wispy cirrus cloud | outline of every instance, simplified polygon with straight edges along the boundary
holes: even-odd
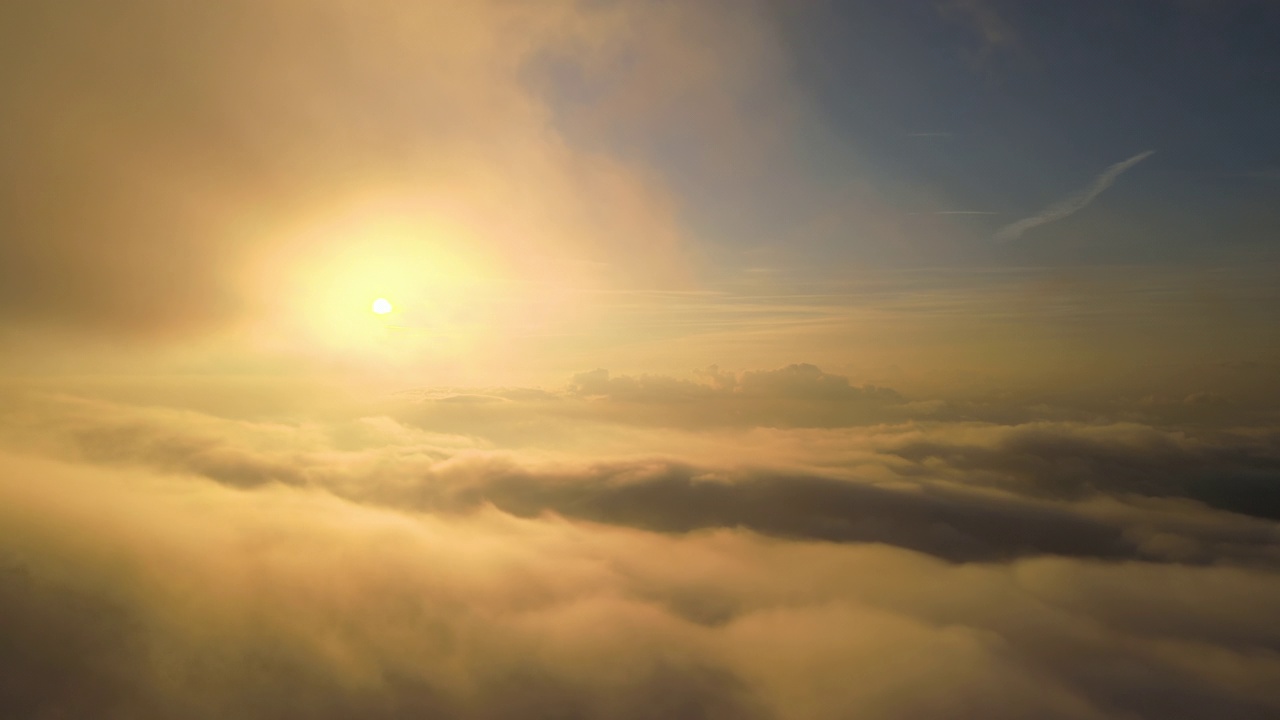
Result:
[[[1065,199],[1054,204],[1037,214],[1014,222],[1000,229],[995,236],[996,242],[1007,242],[1015,240],[1031,229],[1063,219],[1083,209],[1093,202],[1096,198],[1113,185],[1120,175],[1152,155],[1156,151],[1148,150],[1108,167],[1085,189]]]

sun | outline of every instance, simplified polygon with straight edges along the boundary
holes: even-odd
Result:
[[[372,305],[372,311],[377,314],[382,315],[390,313],[393,309],[392,305],[386,298],[377,298]]]

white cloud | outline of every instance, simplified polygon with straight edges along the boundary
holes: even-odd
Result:
[[[1088,187],[1077,193],[1050,206],[1036,215],[1016,221],[1002,228],[996,233],[995,238],[998,242],[1008,242],[1020,238],[1025,232],[1039,226],[1061,220],[1085,208],[1107,189],[1111,187],[1120,175],[1152,155],[1155,151],[1149,150],[1110,166],[1094,179]]]

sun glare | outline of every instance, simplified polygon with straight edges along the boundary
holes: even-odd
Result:
[[[431,207],[402,206],[391,201],[358,203],[331,216],[326,213],[283,230],[277,245],[264,254],[253,277],[257,294],[270,301],[271,313],[263,324],[263,343],[302,351],[321,363],[339,359],[347,365],[385,368],[389,362],[421,367],[425,358],[458,361],[480,351],[487,342],[498,342],[515,332],[527,332],[527,317],[545,318],[532,303],[523,302],[524,285],[507,279],[505,264],[486,255],[487,237],[467,224],[455,222]]]

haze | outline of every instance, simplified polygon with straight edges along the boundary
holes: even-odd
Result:
[[[1028,3],[1011,0],[539,0],[225,0],[221,2],[17,0],[0,9],[0,716],[18,719],[538,719],[1270,718],[1280,716],[1280,45],[1280,5],[1264,0]]]

